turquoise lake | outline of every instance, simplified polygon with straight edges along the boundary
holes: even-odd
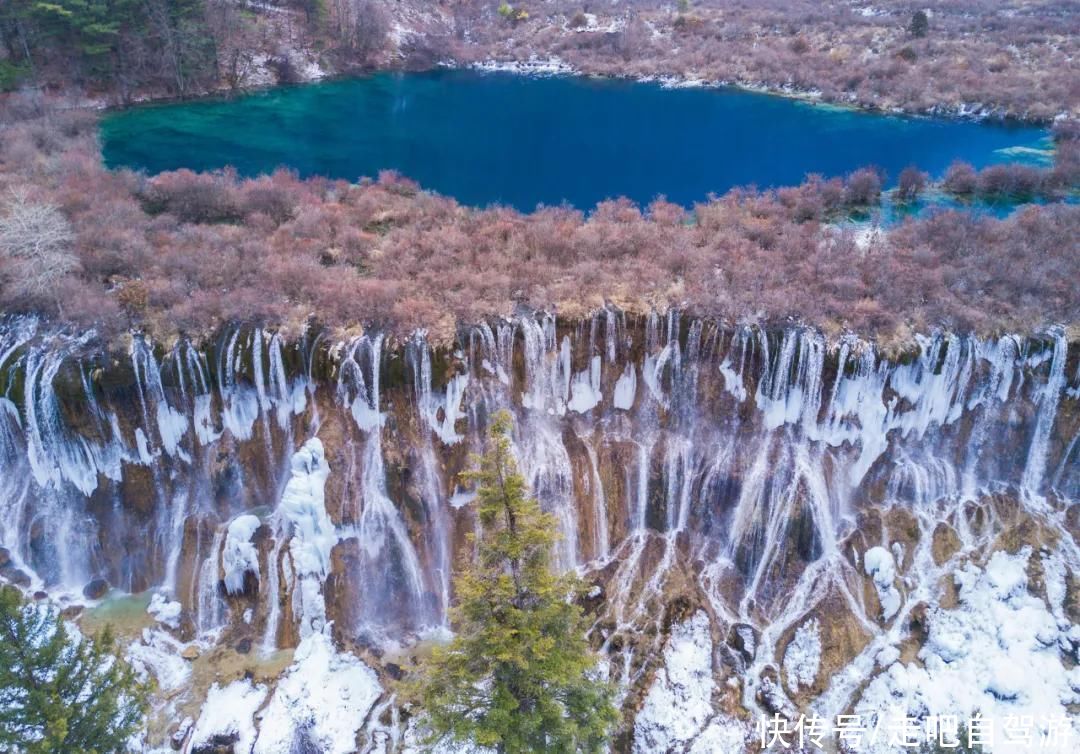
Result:
[[[182,168],[206,170],[232,166],[248,177],[286,166],[305,176],[317,175],[354,180],[393,168],[429,189],[449,195],[468,205],[508,204],[522,210],[567,202],[584,210],[607,198],[624,196],[643,204],[660,195],[687,206],[737,186],[768,187],[797,184],[810,172],[835,177],[869,164],[883,169],[890,184],[901,170],[912,163],[938,177],[955,158],[980,166],[1000,161],[1044,162],[1051,142],[1042,128],[864,113],[732,89],[667,89],[654,84],[564,76],[542,78],[468,71],[440,71],[417,74],[385,74],[270,90],[234,98],[138,107],[108,115],[101,126],[106,164],[154,172]]]

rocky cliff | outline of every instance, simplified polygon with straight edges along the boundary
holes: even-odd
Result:
[[[251,326],[227,329],[205,342],[154,343],[135,333],[126,354],[102,353],[90,337],[50,332],[32,320],[8,320],[0,329],[0,540],[4,577],[61,603],[88,625],[109,620],[127,627],[130,658],[157,681],[155,705],[145,747],[197,751],[393,751],[418,746],[395,685],[424,647],[447,634],[454,565],[470,555],[471,490],[457,479],[481,445],[488,416],[502,407],[514,412],[516,453],[537,497],[559,520],[558,564],[579,571],[593,586],[585,605],[605,673],[619,684],[625,719],[616,751],[736,751],[756,744],[762,714],[882,717],[888,707],[919,717],[964,714],[1066,716],[1080,700],[1077,526],[1080,522],[1080,351],[1063,330],[986,340],[935,332],[890,355],[854,337],[831,340],[808,328],[728,327],[671,314],[636,317],[604,310],[573,323],[533,314],[461,329],[454,345],[434,347],[422,335],[392,343],[374,333],[338,340],[313,328],[298,339]]]

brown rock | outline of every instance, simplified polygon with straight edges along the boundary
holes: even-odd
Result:
[[[916,548],[920,538],[920,530],[918,521],[908,508],[901,506],[894,506],[888,510],[885,516],[885,522],[891,542],[899,542],[903,545],[905,554],[911,554]],[[899,571],[904,571],[904,563],[898,561],[897,566]]]
[[[200,656],[200,650],[195,644],[190,644],[184,648],[181,653],[181,657],[186,660],[192,661],[196,659]]]
[[[107,580],[101,578],[97,578],[89,582],[83,589],[83,594],[87,599],[94,600],[98,600],[102,598],[108,593],[110,586]]]
[[[820,669],[812,685],[799,691],[792,699],[797,705],[802,706],[824,691],[830,680],[847,667],[854,658],[860,654],[872,638],[857,617],[852,614],[851,607],[845,597],[836,588],[831,587],[815,607],[799,620],[794,622],[782,635],[777,643],[776,657],[783,658],[798,627],[811,618],[818,620],[822,650]]]
[[[935,564],[940,566],[952,558],[961,548],[961,542],[953,527],[941,521],[934,530],[932,541],[932,554]]]
[[[756,653],[756,647],[758,639],[757,631],[751,625],[741,623],[732,625],[727,640],[728,645],[738,652],[747,663],[752,662]]]
[[[85,608],[81,605],[72,605],[64,608],[60,613],[60,617],[65,620],[73,620],[79,617]]]

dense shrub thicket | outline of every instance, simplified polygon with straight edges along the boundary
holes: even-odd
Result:
[[[587,214],[562,206],[524,214],[502,207],[468,209],[390,172],[355,184],[318,179],[302,181],[285,171],[246,181],[229,172],[198,174],[183,170],[149,177],[102,167],[93,116],[84,112],[45,113],[32,101],[13,101],[0,143],[0,310],[41,312],[112,334],[136,325],[166,336],[177,331],[199,332],[235,318],[297,325],[314,316],[333,326],[374,325],[403,332],[423,326],[444,337],[459,323],[512,312],[517,304],[579,314],[609,302],[635,310],[673,305],[729,320],[797,319],[831,329],[847,328],[882,337],[937,326],[986,331],[1080,320],[1080,289],[1076,284],[1080,206],[1059,203],[1026,209],[1003,221],[967,212],[942,212],[878,233],[822,223],[856,203],[875,201],[881,178],[871,171],[858,171],[846,180],[811,177],[801,186],[760,193],[737,190],[685,210],[660,198],[643,209],[626,200],[604,202]],[[950,169],[945,187],[958,193],[997,192],[1020,181],[1051,193],[1076,180],[1075,141],[1063,134],[1058,167],[1030,175],[1026,168]],[[39,256],[20,243],[28,223],[38,223],[50,239]]]

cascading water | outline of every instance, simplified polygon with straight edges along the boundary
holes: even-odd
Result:
[[[834,714],[854,705],[880,654],[895,644],[943,579],[974,557],[985,558],[1022,519],[1063,535],[1039,540],[1064,582],[1080,571],[1069,510],[1080,497],[1080,351],[1061,330],[988,340],[946,333],[921,336],[894,357],[851,335],[831,341],[809,328],[723,327],[670,314],[635,317],[607,308],[575,325],[531,314],[463,329],[455,346],[430,344],[421,333],[398,346],[373,333],[335,344],[327,336],[309,332],[294,346],[280,333],[248,329],[228,330],[211,346],[182,341],[161,356],[141,335],[132,339],[129,369],[106,361],[89,338],[44,333],[32,320],[10,320],[0,327],[0,541],[33,582],[74,590],[98,575],[124,590],[159,586],[175,594],[199,631],[227,630],[247,611],[264,650],[294,644],[324,617],[341,634],[389,645],[447,624],[454,564],[470,554],[466,535],[476,528],[468,489],[457,478],[481,446],[489,415],[503,408],[515,415],[514,449],[534,492],[559,523],[558,566],[577,570],[598,587],[592,633],[624,691],[647,680],[678,604],[700,605],[723,643],[724,663],[739,672],[738,704],[752,712],[801,706],[814,674],[787,657],[789,647],[842,646],[850,672],[815,687],[814,709]],[[227,523],[254,510],[268,533],[259,549],[258,596],[225,595],[221,556]],[[320,480],[319,569],[297,569],[294,528],[281,513],[300,476]],[[301,594],[306,573],[314,573],[326,615],[312,619]]]

